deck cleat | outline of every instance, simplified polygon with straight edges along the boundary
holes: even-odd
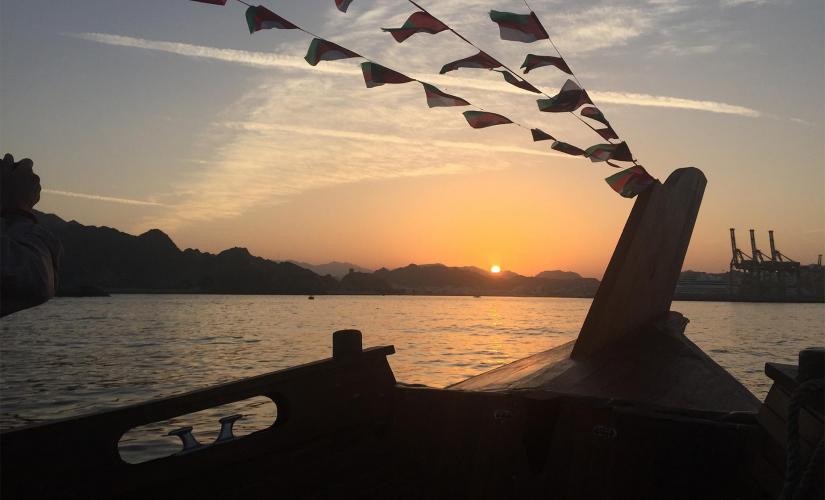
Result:
[[[242,414],[235,414],[220,418],[219,420],[221,427],[219,435],[215,441],[217,443],[235,439],[233,432],[234,423],[244,417]]]
[[[178,453],[186,453],[203,446],[204,445],[200,444],[192,433],[192,426],[186,426],[171,431],[166,435],[171,436],[176,436],[180,438],[184,448]]]

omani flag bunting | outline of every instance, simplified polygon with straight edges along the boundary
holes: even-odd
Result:
[[[495,22],[499,25],[500,35],[503,40],[516,41],[528,43],[543,39],[548,39],[549,36],[533,12],[525,15],[491,10],[490,15],[491,20]]]
[[[298,27],[262,6],[250,6],[246,12],[246,18],[250,33],[265,29],[299,29]]]
[[[440,90],[433,85],[421,82],[424,88],[428,105],[430,108],[437,107],[464,106],[470,105],[470,103],[459,97],[448,94]]]
[[[443,66],[439,73],[442,74],[461,68],[472,68],[493,69],[502,66],[502,64],[481,50],[478,54],[454,61]]]
[[[315,66],[321,61],[330,61],[357,57],[361,57],[360,55],[331,42],[318,38],[314,38],[310,45],[307,53],[305,59],[310,65]]]
[[[546,140],[555,140],[555,138],[549,134],[537,128],[533,128],[531,131],[532,137],[534,142]]]
[[[565,153],[569,155],[578,156],[584,156],[585,154],[584,150],[564,142],[556,141],[551,145],[551,149]]]
[[[411,36],[416,33],[423,33],[434,34],[450,29],[439,20],[427,13],[423,12],[417,12],[412,14],[400,28],[382,28],[382,31],[390,33],[397,42],[402,42]]]
[[[512,121],[501,115],[489,112],[477,111],[465,111],[463,114],[469,125],[473,128],[484,128],[496,125],[507,124],[513,123]]]
[[[339,11],[344,12],[346,12],[348,8],[352,1],[353,0],[335,0],[336,7],[337,7]]]
[[[535,93],[541,93],[541,91],[535,87],[525,80],[520,80],[514,75],[508,71],[504,70],[495,70],[502,74],[506,82],[519,88]]]
[[[561,57],[533,55],[535,54],[528,54],[521,66],[523,69],[525,74],[534,69],[545,66],[554,66],[568,74],[572,75],[572,72],[564,60]]]
[[[633,161],[632,155],[625,141],[618,144],[598,144],[590,147],[585,150],[585,156],[591,159],[592,162],[597,162],[613,160],[620,161]]]
[[[365,62],[361,64],[364,79],[367,87],[370,88],[386,84],[398,84],[410,82],[415,80],[402,74],[372,62]]]
[[[609,186],[622,196],[627,198],[631,198],[643,192],[655,183],[656,179],[649,175],[642,166],[634,166],[610,176],[605,179]]]
[[[585,90],[580,87],[573,81],[568,79],[559,93],[555,96],[548,99],[538,99],[537,103],[540,111],[549,112],[570,112],[574,111],[584,104],[593,104]]]

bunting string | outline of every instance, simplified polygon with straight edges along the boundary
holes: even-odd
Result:
[[[581,110],[582,115],[606,125],[606,129],[598,130],[574,112],[584,103],[593,104],[577,77],[567,65],[558,49],[528,4],[523,0],[531,14],[522,15],[505,12],[491,11],[491,19],[499,25],[502,39],[526,42],[547,38],[559,56],[558,60],[550,56],[528,56],[523,66],[526,73],[531,69],[545,65],[553,65],[572,76],[576,82],[568,80],[557,96],[550,96],[533,85],[526,79],[496,59],[451,27],[441,21],[413,0],[406,0],[421,11],[412,15],[402,28],[386,28],[399,43],[417,32],[434,33],[447,30],[478,51],[477,55],[449,63],[443,67],[441,73],[464,67],[471,67],[492,69],[500,67],[504,69],[500,71],[506,82],[522,89],[543,95],[548,98],[538,100],[540,110],[555,112],[568,111],[609,143],[597,144],[584,150],[561,141],[541,130],[513,121],[502,115],[490,112],[460,97],[449,94],[426,82],[402,74],[290,22],[264,7],[251,5],[244,0],[236,0],[247,7],[246,15],[250,33],[265,29],[296,29],[313,37],[305,59],[311,65],[316,66],[319,62],[358,57],[365,61],[361,65],[365,83],[368,88],[388,84],[415,82],[422,84],[429,107],[470,106],[478,111],[463,111],[464,118],[472,128],[484,128],[497,125],[512,124],[530,131],[534,141],[553,140],[551,149],[571,155],[588,157],[592,162],[603,162],[614,168],[623,168],[609,160],[633,162],[634,166],[606,179],[607,183],[622,196],[634,197],[656,181],[635,161],[625,141],[617,144],[610,139],[619,138],[602,113],[596,107],[587,107]],[[335,0],[336,7],[344,13],[352,0]],[[227,0],[192,0],[198,2],[224,6]]]
[[[414,0],[406,0],[411,4],[426,14],[437,20],[456,36],[483,54],[485,54],[492,58],[488,53],[454,29],[428,11]],[[527,78],[519,75],[523,85],[510,80],[505,73],[505,78],[510,83],[526,90],[534,89],[548,98],[552,99],[552,97],[543,91],[534,86]],[[568,111],[575,118],[611,144],[614,144],[610,137],[606,137],[588,122],[580,117],[575,111]],[[566,62],[550,36],[544,30],[544,34],[562,61]],[[518,74],[497,59],[493,58],[502,67],[513,75]],[[570,73],[581,89],[585,88],[571,69]],[[530,13],[533,14],[533,10],[525,0],[523,0]],[[638,165],[635,159],[631,159],[633,165]],[[609,124],[608,129],[613,129]]]

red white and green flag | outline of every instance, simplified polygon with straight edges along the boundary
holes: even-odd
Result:
[[[591,159],[592,162],[597,162],[613,160],[620,161],[633,161],[632,155],[625,141],[618,144],[598,144],[590,147],[585,150],[585,156]]]
[[[352,1],[353,0],[335,0],[336,7],[337,7],[339,11],[344,12],[346,12],[348,8]]]
[[[310,45],[307,53],[305,59],[310,65],[315,66],[321,61],[330,61],[357,57],[361,57],[360,55],[336,44],[319,38],[314,38]]]
[[[592,119],[601,123],[609,127],[610,125],[608,121],[601,111],[595,107],[589,106],[581,109],[580,114],[585,117]]]
[[[365,62],[361,64],[364,79],[367,87],[370,88],[386,84],[399,84],[414,81],[414,79],[385,67],[372,62]]]
[[[431,84],[421,82],[426,94],[427,103],[430,108],[437,107],[465,106],[470,105],[470,103],[459,97],[445,93]]]
[[[541,24],[537,17],[532,11],[527,15],[491,10],[490,15],[491,20],[499,25],[500,35],[503,40],[517,41],[528,43],[543,39],[548,39],[549,36]]]
[[[514,75],[508,71],[504,70],[495,70],[502,74],[506,82],[519,88],[535,93],[541,93],[541,91],[535,87],[525,80],[519,79]]]
[[[607,126],[606,128],[596,129],[596,132],[606,140],[617,139],[619,138],[618,134],[613,130],[611,126]]]
[[[380,28],[385,32],[389,32],[396,41],[400,43],[416,33],[422,33],[435,34],[449,29],[449,27],[428,13],[420,11],[412,14],[400,28]]]
[[[262,6],[250,6],[246,12],[246,18],[250,33],[265,29],[300,29],[295,25],[286,20]]]
[[[555,141],[551,146],[551,149],[565,153],[569,155],[578,156],[585,156],[585,151],[579,148],[567,143],[559,141]]]
[[[193,0],[201,3],[205,3],[209,4],[225,6],[227,0]]]
[[[608,184],[611,188],[622,196],[628,198],[632,198],[641,193],[658,181],[650,176],[642,166],[634,166],[610,176],[605,179]]]
[[[465,111],[463,114],[469,125],[473,128],[484,128],[492,126],[512,123],[511,120],[501,115],[495,113],[480,111]]]
[[[534,142],[542,141],[547,140],[555,140],[555,138],[549,134],[537,128],[533,128],[531,131],[532,137]]]
[[[593,104],[585,90],[580,87],[573,81],[568,79],[559,93],[555,96],[548,99],[538,99],[537,103],[540,111],[547,112],[570,112],[574,111],[584,104]]]
[[[523,69],[525,74],[534,69],[545,66],[554,66],[563,71],[571,75],[573,74],[572,72],[564,60],[560,57],[535,55],[533,54],[528,54],[521,66]]]
[[[454,61],[443,66],[439,73],[442,74],[462,68],[471,68],[492,69],[497,68],[502,66],[502,64],[481,50],[478,54]]]

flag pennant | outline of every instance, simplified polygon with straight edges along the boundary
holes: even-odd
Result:
[[[412,14],[400,28],[380,28],[385,32],[389,32],[396,41],[400,43],[416,33],[423,33],[434,34],[450,29],[445,24],[428,13],[420,11]]]
[[[601,123],[609,127],[611,126],[608,121],[601,111],[595,107],[589,106],[581,109],[580,114],[585,117],[592,119]]]
[[[227,0],[191,0],[197,2],[210,4],[217,5],[225,6]]]
[[[501,39],[528,43],[543,39],[548,39],[549,36],[539,21],[536,15],[532,11],[526,15],[490,10],[490,16],[491,20],[499,25]]]
[[[612,128],[613,127],[608,126],[608,127],[601,129],[596,129],[596,132],[606,140],[617,139],[620,137],[617,134]]]
[[[385,67],[372,62],[365,62],[361,64],[364,79],[367,87],[370,88],[386,84],[398,84],[410,82],[415,80],[402,74]]]
[[[642,166],[634,166],[610,176],[605,179],[608,184],[611,188],[622,196],[628,198],[632,198],[643,192],[655,183],[656,179],[649,175]]]
[[[484,128],[496,125],[507,124],[513,123],[512,121],[501,115],[489,112],[479,111],[465,111],[463,114],[469,125],[473,128]]]
[[[265,29],[299,29],[298,27],[262,6],[250,6],[246,12],[246,18],[250,33]]]
[[[549,134],[537,128],[533,128],[531,131],[532,137],[534,142],[546,140],[555,140],[555,138]]]
[[[625,141],[618,144],[598,144],[590,147],[585,150],[585,156],[591,159],[592,162],[598,162],[611,160],[622,161],[633,161],[632,155]]]
[[[585,156],[585,151],[581,149],[567,143],[559,141],[555,141],[551,146],[551,149],[575,156]]]
[[[471,68],[492,69],[497,68],[502,66],[502,64],[481,50],[478,54],[454,61],[443,66],[439,73],[442,74],[462,68]]]
[[[440,90],[433,85],[421,82],[424,88],[428,105],[430,108],[437,107],[464,106],[470,105],[470,103],[459,97],[448,94]]]
[[[353,0],[335,0],[336,7],[337,7],[339,11],[344,12],[346,12],[348,8],[352,1]]]
[[[547,56],[541,56],[532,54],[528,54],[521,66],[523,69],[525,74],[534,69],[545,66],[554,66],[562,71],[571,75],[573,74],[572,72],[566,63],[561,57]]]
[[[495,70],[502,74],[505,80],[512,85],[525,90],[535,93],[541,93],[541,91],[535,87],[525,80],[519,79],[514,75],[508,71],[504,70]]]
[[[318,38],[314,38],[311,42],[307,53],[305,59],[310,65],[315,66],[321,61],[330,61],[357,57],[361,57],[360,55],[331,42]]]
[[[548,99],[538,99],[537,103],[540,111],[547,112],[570,112],[574,111],[584,104],[593,104],[585,90],[580,87],[573,81],[568,79],[559,93],[555,96]]]

